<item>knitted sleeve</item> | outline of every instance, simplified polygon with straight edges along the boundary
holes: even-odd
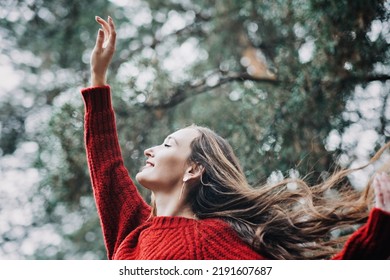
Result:
[[[101,224],[107,251],[108,258],[111,260],[118,247],[128,234],[148,218],[150,214],[150,208],[142,198],[124,166],[123,160],[116,130],[116,125],[114,112],[111,103],[111,95],[109,86],[83,89],[81,92],[84,100],[85,108],[85,121],[84,134],[88,165],[92,183],[94,195]]]
[[[383,211],[375,207],[370,213],[367,223],[354,233],[347,241],[342,251],[331,259],[335,260],[348,259],[371,260],[388,259],[390,256],[390,214]]]

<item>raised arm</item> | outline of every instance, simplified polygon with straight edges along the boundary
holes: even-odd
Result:
[[[375,207],[371,212],[367,223],[364,225],[351,236],[346,243],[342,251],[332,259],[359,259],[363,260],[382,259],[386,259],[390,258],[390,177],[384,173],[380,173],[374,178],[373,185],[375,193]]]
[[[99,31],[95,47],[91,57],[91,69],[92,87],[82,90],[85,107],[85,142],[88,164],[96,203],[102,227],[108,258],[113,258],[116,250],[129,233],[145,221],[150,215],[150,208],[139,194],[124,165],[117,135],[114,111],[111,102],[110,88],[106,83],[106,73],[115,49],[115,27],[111,18],[108,23],[100,18],[96,18],[103,28]]]

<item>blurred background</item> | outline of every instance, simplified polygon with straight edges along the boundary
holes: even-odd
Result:
[[[313,183],[339,167],[352,167],[364,164],[390,137],[390,21],[390,0],[226,0],[220,1],[198,0],[114,0],[108,1],[50,0],[1,0],[0,8],[0,259],[105,259],[106,255],[92,194],[83,143],[83,104],[79,90],[89,84],[89,60],[99,26],[94,20],[95,14],[103,17],[112,16],[117,25],[118,45],[109,74],[123,155],[130,174],[134,176],[144,161],[143,149],[158,144],[172,131],[193,123],[210,127],[229,140],[240,159],[248,179],[252,183],[289,177],[304,177]],[[363,188],[375,165],[349,178],[356,188]],[[149,194],[140,189],[147,199]]]

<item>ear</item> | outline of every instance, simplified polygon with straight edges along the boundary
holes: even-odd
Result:
[[[204,168],[202,165],[195,163],[191,163],[187,168],[183,177],[183,182],[198,181],[201,179],[202,175],[204,172]]]

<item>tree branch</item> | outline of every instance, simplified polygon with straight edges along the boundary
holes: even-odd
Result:
[[[165,109],[173,107],[179,104],[188,98],[208,92],[210,90],[220,87],[225,84],[232,82],[240,82],[251,81],[264,83],[276,85],[281,83],[281,81],[275,79],[265,78],[260,78],[254,77],[246,73],[230,72],[228,74],[216,76],[218,74],[214,73],[209,75],[201,80],[190,83],[186,83],[183,85],[178,87],[170,97],[166,101],[159,103],[147,103],[142,104],[143,107],[149,109]]]
[[[213,89],[218,88],[225,84],[233,82],[241,82],[250,81],[272,85],[289,84],[295,83],[295,81],[287,80],[282,80],[267,78],[258,78],[242,72],[236,72],[222,73],[221,71],[217,71],[200,80],[189,83],[187,82],[173,90],[173,92],[167,100],[162,102],[146,102],[140,105],[146,109],[166,109],[171,108],[185,101],[187,98],[196,96],[209,91]],[[351,76],[336,80],[332,83],[357,82],[368,82],[379,81],[384,82],[390,80],[390,75],[385,75],[379,74],[381,75],[355,76]],[[326,81],[319,81],[324,83]]]
[[[340,82],[370,82],[377,81],[384,82],[390,80],[390,75],[382,74],[377,74],[373,75],[367,75],[363,76],[359,75],[353,76],[349,76],[341,79]]]

